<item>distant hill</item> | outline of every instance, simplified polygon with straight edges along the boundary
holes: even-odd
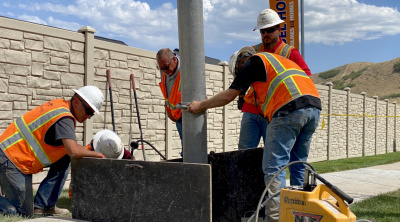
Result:
[[[342,90],[346,87],[351,88],[351,93],[358,94],[362,92],[367,92],[367,97],[378,96],[379,100],[388,99],[393,102],[393,101],[400,102],[400,57],[389,61],[379,63],[361,62],[353,63],[341,66],[324,72],[318,73],[313,75],[314,83],[323,85],[328,82],[332,82],[334,84],[333,88]]]

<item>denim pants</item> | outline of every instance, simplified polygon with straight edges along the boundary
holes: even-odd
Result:
[[[0,152],[0,184],[6,197],[0,197],[0,212],[3,212],[7,214],[16,214],[29,216],[33,215],[33,210],[34,206],[41,209],[53,209],[62,191],[62,189],[69,173],[70,157],[66,155],[50,166],[49,171],[45,179],[41,183],[37,191],[35,199],[33,201],[32,180],[32,175],[22,173],[7,157],[1,149]]]
[[[289,163],[295,161],[307,161],[312,136],[318,126],[320,115],[320,110],[312,106],[308,106],[294,111],[288,114],[284,112],[276,114],[268,125],[267,134],[263,156],[263,162],[262,166],[265,177],[266,186],[270,181],[275,173]],[[302,185],[303,183],[305,166],[302,164],[296,164],[289,167],[290,175],[290,185]],[[269,221],[277,221],[279,217],[279,200],[280,196],[279,195],[266,205],[266,214]],[[286,172],[283,170],[271,184],[269,188],[269,193],[276,193],[286,185]]]
[[[41,183],[37,191],[34,201],[34,207],[36,208],[48,210],[54,208],[59,197],[62,191],[64,185],[69,173],[70,167],[70,155],[66,155],[59,160],[51,165],[50,164],[49,170],[47,175]]]
[[[183,147],[182,132],[182,117],[181,117],[174,123],[176,123],[176,127],[180,137],[181,143],[181,152],[180,154],[182,158],[183,156]]]
[[[0,196],[0,213],[8,214],[12,215],[31,216],[33,215],[33,202],[32,179],[32,175],[22,173],[8,158],[4,152],[0,148],[0,185],[6,197]]]
[[[266,139],[267,124],[268,126],[267,120],[265,119],[261,116],[260,115],[247,112],[243,112],[243,116],[242,116],[238,148],[240,150],[250,148],[256,148],[259,144],[262,136],[264,143]]]

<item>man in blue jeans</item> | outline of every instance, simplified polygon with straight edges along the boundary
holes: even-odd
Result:
[[[77,90],[72,98],[68,101],[61,99],[52,100],[28,112],[10,124],[0,136],[0,184],[5,195],[0,197],[0,213],[25,216],[31,216],[35,214],[55,215],[70,213],[67,209],[57,208],[56,204],[69,172],[70,158],[94,157],[99,158],[104,157],[101,153],[89,150],[77,143],[75,132],[76,121],[81,123],[90,118],[96,113],[98,114],[104,100],[102,92],[96,86],[84,86]],[[45,179],[41,182],[34,201],[32,187],[32,175],[42,171],[44,167],[49,167],[49,171]]]
[[[212,98],[200,102],[192,101],[187,110],[192,113],[199,113],[208,109],[225,105],[234,100],[241,92],[245,92],[251,85],[257,94],[257,101],[259,106],[268,122],[266,138],[264,142],[264,148],[262,168],[265,175],[265,184],[271,183],[269,193],[276,193],[286,185],[285,174],[283,170],[274,181],[270,181],[278,171],[290,162],[307,160],[312,136],[318,125],[321,107],[321,103],[317,89],[313,82],[301,68],[294,62],[276,54],[264,52],[258,53],[251,47],[244,47],[232,55],[229,62],[229,69],[235,78],[230,87]],[[279,195],[267,203],[266,216],[266,221],[279,221]],[[305,166],[301,164],[290,166],[290,185],[302,185]]]

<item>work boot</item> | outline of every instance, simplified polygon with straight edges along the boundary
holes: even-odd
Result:
[[[55,206],[54,208],[46,210],[37,208],[34,208],[34,214],[36,215],[53,216],[69,214],[71,212],[67,209],[61,208],[59,208]]]

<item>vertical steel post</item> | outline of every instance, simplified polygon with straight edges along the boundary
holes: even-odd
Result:
[[[204,32],[203,27],[203,0],[177,0],[180,58],[181,82],[182,102],[191,102],[192,100],[201,101],[206,99],[205,74]],[[207,150],[207,130],[206,113],[198,114],[192,114],[184,110],[182,111],[183,128],[183,158],[184,162],[195,163],[208,163]]]

